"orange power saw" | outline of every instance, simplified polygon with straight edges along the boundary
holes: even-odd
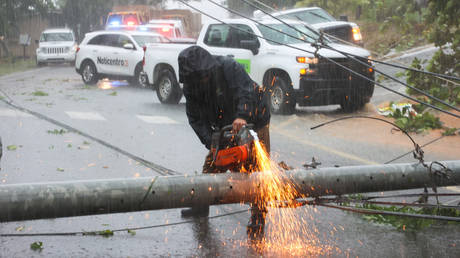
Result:
[[[234,133],[232,130],[232,125],[225,126],[219,131],[212,134],[211,150],[213,154],[213,163],[218,167],[222,168],[235,169],[244,164],[252,159],[252,147],[254,140],[258,140],[257,135],[252,128],[253,124],[248,124],[240,129],[238,133]]]

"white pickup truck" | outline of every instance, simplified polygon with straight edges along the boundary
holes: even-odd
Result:
[[[299,21],[285,20],[290,26],[273,19],[264,18],[257,21],[277,30],[273,30],[255,22],[244,19],[227,19],[222,23],[218,22],[205,24],[202,29],[197,40],[196,44],[206,49],[213,55],[230,56],[243,65],[250,76],[256,83],[269,87],[271,92],[271,108],[274,113],[290,114],[294,112],[296,103],[302,106],[312,106],[336,104],[340,104],[343,109],[351,111],[359,108],[369,101],[373,94],[374,84],[347,71],[324,58],[315,58],[313,53],[317,50],[310,44],[317,35],[308,29],[306,24]],[[153,85],[159,99],[163,103],[178,103],[182,97],[181,88],[178,82],[178,56],[180,52],[191,44],[148,44],[145,49],[144,60],[144,72],[147,76],[148,83]],[[341,54],[327,49],[320,49],[317,54],[331,59],[354,70],[367,77],[373,79],[374,75],[373,70],[350,60]],[[330,46],[341,51],[359,56],[367,62],[370,53],[365,49],[330,42]],[[290,37],[277,31],[281,31],[295,37]],[[295,49],[285,45],[295,46]]]

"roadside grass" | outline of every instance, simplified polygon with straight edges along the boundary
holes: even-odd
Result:
[[[16,72],[19,72],[28,70],[36,67],[35,60],[33,59],[25,59],[27,60],[19,59],[14,59],[14,61],[10,58],[4,58],[0,59],[0,76],[2,76]]]
[[[416,47],[425,45],[430,43],[423,37],[422,33],[418,35],[414,34],[409,34],[403,33],[402,29],[394,25],[389,25],[383,32],[380,28],[382,24],[378,22],[365,20],[357,20],[352,22],[359,24],[363,39],[364,43],[364,47],[372,52],[372,55],[378,54],[379,55],[383,55],[387,54],[392,50],[398,52],[410,49]]]

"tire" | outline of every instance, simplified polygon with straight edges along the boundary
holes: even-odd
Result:
[[[156,92],[157,96],[161,103],[166,104],[178,104],[182,96],[182,92],[174,74],[171,70],[167,69],[160,72],[156,85]]]
[[[285,77],[276,75],[269,76],[268,85],[270,85],[270,93],[271,91],[270,102],[271,112],[275,114],[280,114],[289,115],[293,114],[295,110],[296,102],[294,97],[292,88],[288,84]]]
[[[39,62],[38,59],[36,59],[36,64],[38,67],[42,67],[47,63]]]
[[[81,74],[83,82],[88,85],[93,85],[97,83],[99,79],[99,74],[98,76],[97,70],[93,62],[91,61],[85,61],[81,66]]]
[[[142,71],[142,65],[140,64],[138,64],[135,69],[134,77],[131,77],[129,81],[129,83],[133,86],[142,87],[146,87],[147,85],[147,83],[145,79],[145,76],[143,76]]]

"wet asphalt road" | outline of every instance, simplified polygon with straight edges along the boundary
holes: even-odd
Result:
[[[0,77],[1,95],[8,94],[0,103],[0,133],[4,147],[0,173],[0,183],[4,184],[91,179],[143,177],[159,175],[158,171],[140,164],[132,157],[139,157],[172,170],[179,174],[199,173],[206,151],[188,125],[183,101],[178,105],[161,105],[151,89],[137,88],[125,85],[107,90],[84,86],[72,67],[65,65],[54,65],[22,73]],[[0,237],[0,257],[92,257],[227,256],[233,257],[258,256],[288,256],[292,253],[266,248],[258,249],[248,240],[245,229],[249,216],[247,204],[212,206],[209,219],[183,219],[177,209],[143,212],[4,223],[0,223],[0,234],[15,233],[75,232],[157,226],[132,232],[121,231],[108,238],[100,236],[48,236]],[[298,168],[314,156],[321,161],[323,167],[338,165],[361,165],[383,163],[410,150],[411,146],[403,136],[392,134],[387,126],[367,121],[348,121],[315,130],[308,129],[317,124],[347,115],[341,112],[338,106],[299,108],[294,116],[273,116],[271,122],[272,158]],[[456,225],[437,225],[415,232],[401,232],[389,226],[369,223],[357,215],[320,207],[302,207],[295,212],[299,218],[308,214],[312,229],[316,227],[320,241],[315,248],[301,251],[298,256],[425,257],[456,257],[460,252],[460,227]],[[460,159],[459,154],[447,139],[442,139],[425,150],[427,160],[441,160]],[[375,115],[375,105],[398,97],[376,88],[375,97],[359,114]],[[50,122],[49,117],[98,139],[94,140],[75,133],[60,132],[61,127]],[[16,105],[42,114],[38,117],[17,110],[4,102],[11,101]],[[41,252],[30,250],[30,244],[37,241],[43,242],[44,248]],[[432,139],[430,135],[415,135],[416,142],[425,143]],[[409,154],[396,162],[414,162]],[[459,188],[448,188],[441,191],[458,192]],[[183,223],[173,226],[160,226],[175,222]],[[17,150],[6,150],[6,146],[16,146]],[[127,156],[119,152],[116,147],[132,155]],[[437,146],[443,146],[445,151],[438,151]],[[237,212],[227,216],[220,215]],[[394,85],[400,92],[401,87]]]

